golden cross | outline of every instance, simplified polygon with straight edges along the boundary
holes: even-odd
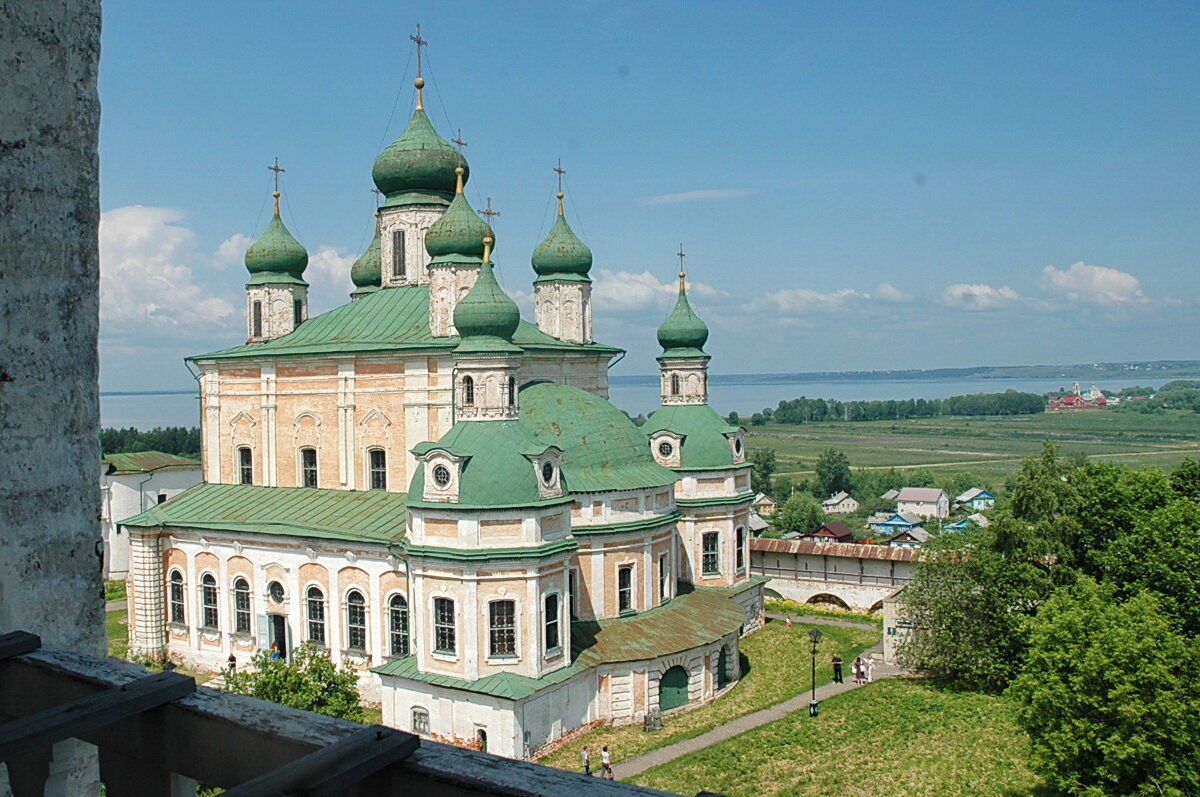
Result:
[[[492,209],[491,203],[493,198],[487,196],[487,206],[479,212],[483,215],[487,217],[487,222],[489,226],[492,226],[493,218],[501,215],[501,213]]]
[[[279,166],[279,160],[276,155],[274,165],[266,167],[270,170],[274,172],[274,189],[277,194],[279,191],[279,175],[286,170]]]
[[[562,194],[562,186],[563,176],[567,171],[561,167],[561,159],[558,159],[557,166],[553,169],[557,174],[558,188],[558,192]]]
[[[680,269],[678,274],[681,292],[685,287],[685,281],[686,273],[684,265],[685,253],[681,242],[678,254],[680,261]]]
[[[417,49],[417,78],[423,77],[422,68],[422,47],[426,46],[430,43],[421,37],[421,28],[419,22],[416,27],[416,36],[410,35],[409,39],[416,43]]]

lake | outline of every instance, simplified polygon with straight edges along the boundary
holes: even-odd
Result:
[[[795,381],[781,380],[778,376],[768,375],[757,381],[742,375],[713,374],[710,378],[710,404],[722,415],[735,410],[744,416],[801,396],[841,400],[878,400],[918,398],[930,399],[975,393],[995,393],[1009,389],[1040,394],[1071,387],[1072,379],[898,379]],[[195,426],[199,424],[198,400],[195,393],[164,392],[132,395],[100,394],[101,422],[104,427],[133,427],[148,429],[157,426]],[[648,414],[659,405],[659,384],[657,376],[615,376],[610,389],[612,402],[632,414]],[[1099,382],[1101,388],[1112,390],[1141,385],[1155,387],[1179,377],[1155,378],[1144,375],[1136,379],[1106,379]],[[1090,384],[1081,383],[1085,390]]]

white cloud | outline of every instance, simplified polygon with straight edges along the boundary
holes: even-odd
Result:
[[[196,273],[187,263],[209,263],[212,258],[202,256],[197,249],[195,232],[178,224],[185,214],[175,209],[134,205],[107,211],[101,215],[99,232],[100,254],[100,317],[105,337],[127,335],[145,340],[168,333],[208,332],[234,316],[234,307],[229,301],[214,294],[196,281]]]
[[[646,197],[639,200],[641,204],[650,205],[673,204],[686,202],[705,201],[712,201],[737,198],[748,196],[756,192],[750,189],[706,189]]]
[[[886,282],[882,282],[876,289],[872,297],[881,301],[893,303],[902,303],[912,301],[914,297],[900,289]]]
[[[596,278],[593,289],[593,305],[598,312],[622,312],[652,308],[667,308],[673,303],[678,292],[678,283],[674,281],[662,282],[649,271],[638,273],[601,269]],[[713,299],[725,294],[707,284],[689,281],[687,287],[689,294]]]
[[[223,269],[244,264],[244,257],[248,248],[254,243],[254,239],[247,235],[240,233],[235,233],[219,245],[212,262],[216,268]]]
[[[980,311],[997,309],[1011,304],[1020,298],[1016,291],[1007,286],[997,287],[985,284],[953,284],[944,289],[941,295],[941,301],[946,305],[972,311]]]
[[[310,253],[308,266],[304,273],[305,280],[309,283],[310,317],[345,303],[349,300],[349,293],[355,289],[349,273],[359,254],[343,254],[340,249],[327,245],[320,245],[315,252]],[[316,306],[325,301],[331,302],[327,307]]]
[[[1048,265],[1043,271],[1043,280],[1047,287],[1063,295],[1070,301],[1102,305],[1118,305],[1148,301],[1141,290],[1139,281],[1134,275],[1112,268],[1089,265],[1080,261],[1063,270]]]
[[[853,304],[858,304],[867,299],[867,295],[848,288],[827,293],[822,293],[808,289],[784,289],[755,298],[741,309],[750,314],[768,313],[783,315],[798,315],[808,313],[831,312],[842,310]]]

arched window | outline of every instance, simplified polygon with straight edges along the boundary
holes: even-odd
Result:
[[[182,625],[186,623],[185,608],[185,595],[183,574],[178,570],[173,570],[170,575],[170,592],[169,596],[170,610],[170,622]]]
[[[559,595],[555,593],[546,596],[544,602],[544,636],[545,652],[548,654],[561,649]]]
[[[215,629],[219,627],[219,620],[217,586],[215,575],[207,573],[201,578],[202,627],[210,629]]]
[[[738,527],[736,530],[736,545],[735,558],[736,570],[739,574],[745,571],[745,527]]]
[[[517,391],[517,386],[515,377],[509,375],[508,382],[508,407],[516,407]]]
[[[386,453],[383,449],[376,448],[369,451],[369,477],[370,489],[375,490],[387,490],[387,476]]]
[[[326,645],[325,620],[325,604],[323,592],[319,587],[312,586],[306,591],[307,637],[309,642],[321,645]]]
[[[242,446],[237,449],[238,453],[240,484],[247,485],[253,483],[253,456],[251,448],[247,446]]]
[[[310,447],[300,449],[301,459],[301,484],[305,487],[317,487],[318,482],[317,453],[315,449]]]
[[[405,242],[405,235],[403,230],[396,230],[392,232],[392,277],[398,279],[403,279],[406,275]]]
[[[680,395],[681,391],[680,382],[680,378],[678,374],[671,374],[670,379],[670,394],[674,396]]]
[[[411,713],[411,729],[413,733],[420,734],[429,734],[429,715],[428,711],[420,707],[413,707]]]
[[[515,602],[511,600],[500,600],[489,603],[489,655],[495,657],[513,657],[517,656],[515,625]]]
[[[352,650],[361,651],[366,651],[366,602],[361,592],[352,589],[347,595],[347,612],[346,616],[347,622],[347,647]]]
[[[407,601],[404,596],[397,594],[391,597],[389,601],[389,650],[391,656],[407,656],[409,652],[409,622]]]
[[[462,402],[464,407],[473,407],[475,404],[475,388],[474,379],[470,376],[465,376],[462,381],[462,386],[463,398]]]
[[[249,583],[244,577],[237,577],[233,583],[235,628],[235,633],[246,634],[251,633],[251,599]]]
[[[255,338],[262,337],[263,327],[262,302],[257,300],[252,303],[252,331],[251,336]]]

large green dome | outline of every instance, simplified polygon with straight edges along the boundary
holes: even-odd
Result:
[[[691,307],[686,295],[681,276],[681,283],[676,305],[670,314],[657,331],[657,338],[666,355],[703,354],[702,349],[707,340],[709,333],[708,327],[696,314]]]
[[[377,222],[373,239],[363,254],[356,260],[351,269],[351,278],[354,285],[359,289],[367,289],[381,287],[381,234]]]
[[[490,227],[473,210],[462,192],[461,182],[449,207],[443,215],[429,227],[426,233],[425,246],[428,253],[436,261],[440,259],[459,261],[466,257],[472,262],[481,262],[484,251],[484,237],[494,237]]]
[[[274,214],[265,232],[246,252],[244,260],[247,269],[252,276],[266,273],[280,273],[300,278],[308,265],[308,253],[285,226],[279,215],[278,194],[277,194]]]
[[[462,338],[494,337],[510,342],[520,322],[519,308],[506,294],[496,280],[491,263],[485,261],[473,286],[466,296],[455,305],[453,316],[454,325]]]
[[[449,200],[454,194],[456,181],[455,168],[461,163],[465,171],[464,180],[469,176],[469,169],[459,152],[436,133],[423,108],[417,107],[405,131],[378,156],[372,170],[372,177],[378,189],[393,200],[398,195],[410,193],[438,200]]]
[[[586,276],[591,268],[593,258],[590,250],[573,232],[565,220],[562,205],[562,195],[560,192],[558,215],[548,235],[533,251],[531,261],[535,271],[540,277],[555,274],[568,274]]]

